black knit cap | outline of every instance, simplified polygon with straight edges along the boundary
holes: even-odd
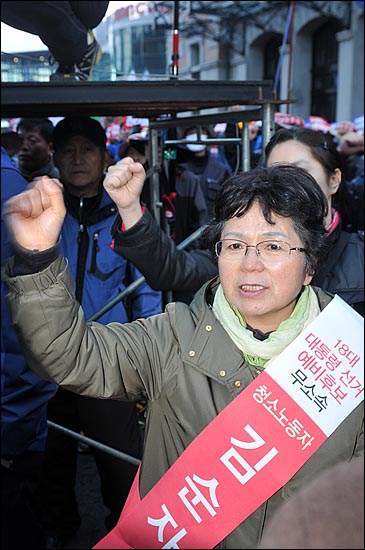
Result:
[[[56,150],[64,145],[71,137],[78,136],[82,136],[87,138],[97,146],[106,149],[106,135],[105,131],[99,122],[89,117],[66,117],[57,124],[54,129],[53,136],[53,144],[54,150]]]

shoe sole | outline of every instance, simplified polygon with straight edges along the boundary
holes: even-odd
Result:
[[[67,74],[62,74],[62,75],[54,77],[54,75],[51,75],[50,78],[50,82],[56,82],[79,81],[71,75]],[[56,74],[55,72],[54,74]]]
[[[72,74],[63,74],[57,75],[57,73],[54,73],[54,74],[50,76],[50,81],[55,82],[79,81],[83,81],[82,79],[74,78]],[[100,62],[102,55],[102,50],[100,46],[98,46],[97,52],[96,52],[93,64],[89,74],[88,78],[84,80],[88,81],[92,80],[93,74],[93,70],[94,66],[98,64]]]

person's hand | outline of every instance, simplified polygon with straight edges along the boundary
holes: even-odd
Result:
[[[137,222],[142,215],[142,211],[140,203],[140,195],[142,191],[145,180],[145,171],[141,163],[135,162],[129,157],[125,157],[114,165],[109,167],[103,183],[105,189],[117,206],[124,223],[125,228],[128,229]]]
[[[139,204],[139,200],[143,187],[145,179],[145,171],[141,163],[135,161],[130,157],[126,157],[124,158],[108,168],[103,184],[106,191],[118,207],[124,209],[129,207],[136,203]]]
[[[22,193],[14,196],[5,203],[4,208],[6,223],[13,240],[19,245],[26,249],[31,250],[43,251],[52,247],[56,244],[61,230],[66,212],[63,196],[63,188],[61,183],[56,179],[51,179],[46,176],[44,176],[31,187]]]
[[[364,135],[356,132],[348,132],[341,136],[337,149],[342,155],[347,156],[351,156],[360,153],[364,151]]]

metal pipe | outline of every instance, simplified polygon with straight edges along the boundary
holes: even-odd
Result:
[[[262,151],[264,152],[267,144],[275,131],[275,114],[273,105],[269,104],[265,104],[263,107],[262,131]]]
[[[174,11],[173,32],[173,36],[172,40],[173,44],[172,62],[171,69],[171,78],[178,78],[179,52],[179,1],[174,0]]]
[[[88,318],[87,322],[91,322],[96,320],[122,300],[125,297],[131,293],[142,284],[146,279],[142,276],[130,284],[127,288],[120,292],[116,297],[111,300],[104,306]],[[205,225],[199,228],[193,233],[178,245],[176,247],[177,250],[181,250],[183,249],[199,237],[207,226]]]
[[[140,460],[125,453],[96,441],[62,426],[55,423],[51,421],[47,420],[47,424],[48,426],[57,430],[72,438],[82,442],[101,451],[105,452],[117,458],[138,466],[141,462]]]
[[[242,147],[242,168],[243,172],[249,171],[251,166],[250,149],[249,131],[249,127],[248,123],[243,123],[242,134],[241,133]]]
[[[161,204],[160,199],[159,172],[156,170],[154,170],[151,176],[150,193],[151,207],[152,213],[159,226],[160,224],[160,209],[159,205]],[[158,157],[158,131],[155,129],[151,129],[149,133],[149,137],[150,151],[149,151],[151,166],[154,167],[159,165]]]
[[[295,2],[291,1],[290,5],[292,12],[290,24],[289,45],[289,50],[288,71],[287,94],[287,99],[291,99],[291,76],[292,70],[293,48],[293,38],[294,18]],[[290,106],[289,102],[286,106],[286,111],[289,115],[291,108],[290,110]]]
[[[167,140],[163,143],[166,145],[189,144],[188,143],[208,144],[206,145],[213,144],[223,145],[226,144],[241,144],[241,138],[213,138],[201,140],[201,139],[194,140],[184,139],[177,140],[179,139],[173,140]]]

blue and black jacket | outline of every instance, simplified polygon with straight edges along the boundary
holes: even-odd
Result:
[[[60,245],[62,254],[68,259],[70,269],[75,281],[75,296],[82,305],[87,320],[112,300],[131,283],[142,277],[141,273],[126,259],[112,250],[112,241],[110,231],[117,209],[100,183],[100,191],[97,196],[89,198],[80,198],[70,194],[65,189],[65,200],[67,212],[62,229]],[[123,323],[142,317],[147,317],[161,312],[162,308],[161,292],[154,290],[144,282],[131,295],[127,300],[120,301],[96,320],[104,324],[114,321]]]
[[[44,452],[47,430],[46,406],[49,400],[55,393],[58,386],[43,379],[29,369],[21,350],[21,346],[13,327],[6,299],[5,287],[2,280],[1,287],[1,457],[7,459],[13,459],[27,452]],[[3,268],[6,259],[13,255],[13,250],[5,224],[3,213],[3,203],[13,196],[22,192],[27,188],[28,183],[14,165],[4,149],[2,147],[1,166],[1,202],[2,206],[1,229],[1,264]]]

